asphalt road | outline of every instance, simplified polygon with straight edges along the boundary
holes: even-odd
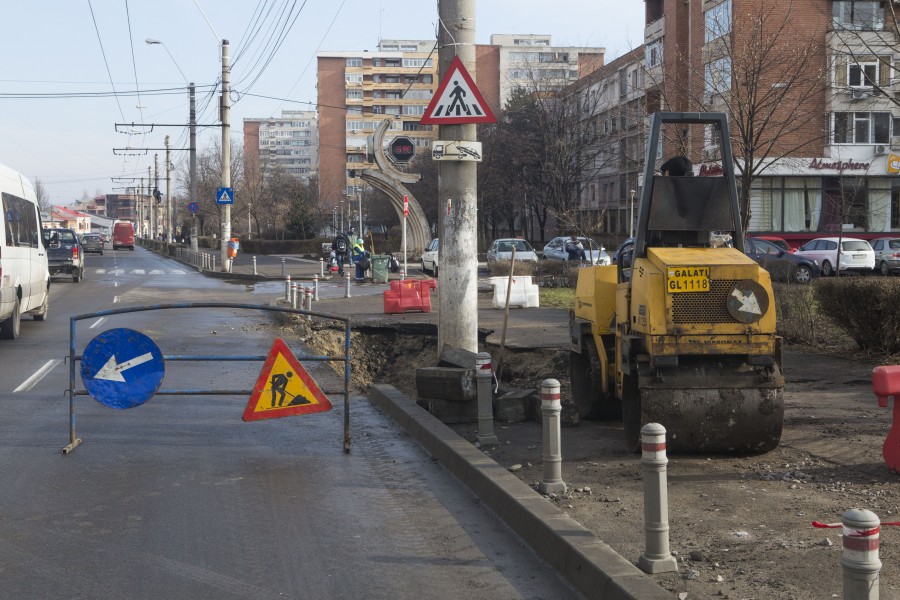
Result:
[[[191,301],[265,302],[257,288],[205,278],[180,264],[140,249],[88,256],[86,278],[78,284],[62,277],[51,286],[50,320],[38,323],[25,316],[20,340],[0,344],[0,371],[5,391],[0,397],[0,597],[53,599],[231,598],[562,599],[579,597],[473,495],[363,398],[351,399],[352,452],[342,450],[343,406],[333,397],[334,409],[328,413],[246,423],[240,419],[248,398],[233,396],[159,396],[131,410],[113,410],[85,396],[76,397],[77,435],[85,441],[69,455],[60,454],[69,437],[68,366],[62,361],[68,352],[69,316],[122,306]],[[113,327],[130,327],[151,336],[165,354],[264,355],[274,341],[263,326],[267,317],[256,311],[194,309],[147,312],[79,321],[76,342],[79,353],[96,334]],[[250,389],[259,375],[261,363],[216,362],[167,364],[164,389]],[[335,388],[333,377],[322,365],[309,368],[321,388]]]

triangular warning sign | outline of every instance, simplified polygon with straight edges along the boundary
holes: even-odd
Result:
[[[452,61],[434,96],[426,109],[420,122],[423,124],[444,125],[482,123],[494,123],[496,119],[471,77],[457,55]]]
[[[333,406],[281,338],[277,338],[274,342],[243,414],[243,421],[250,421],[329,411]]]

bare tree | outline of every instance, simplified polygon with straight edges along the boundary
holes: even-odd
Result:
[[[698,109],[723,111],[728,115],[738,178],[742,221],[745,231],[751,218],[751,192],[753,180],[778,161],[821,146],[827,135],[827,126],[821,108],[828,83],[828,69],[821,43],[825,33],[824,27],[817,28],[806,19],[798,19],[794,0],[761,0],[734,14],[732,20],[707,29],[709,51],[700,72],[696,70],[692,75],[703,80],[702,89],[689,95],[690,102]],[[720,159],[720,153],[710,140],[704,140],[704,160]]]
[[[34,188],[40,212],[46,212],[50,210],[51,205],[49,195],[42,181],[39,177],[35,176],[34,179]]]

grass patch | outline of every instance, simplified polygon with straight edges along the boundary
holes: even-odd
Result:
[[[575,296],[575,288],[548,288],[542,287],[540,290],[540,306],[567,309],[573,309]]]

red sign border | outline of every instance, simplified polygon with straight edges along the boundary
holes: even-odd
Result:
[[[332,405],[313,379],[281,338],[276,338],[272,346],[252,392],[250,399],[244,411],[242,420],[246,422],[305,414],[310,414],[328,411],[332,409]],[[317,403],[295,406],[289,406],[258,412],[255,409],[268,381],[273,366],[279,355],[283,356],[308,389]]]
[[[452,61],[431,101],[425,111],[419,123],[429,125],[445,125],[487,123],[496,123],[496,118],[471,77],[458,56],[455,56]],[[475,99],[484,110],[484,115],[480,117],[463,116],[446,118],[433,116],[434,111],[448,84],[453,77],[454,71],[458,71],[471,90]]]

